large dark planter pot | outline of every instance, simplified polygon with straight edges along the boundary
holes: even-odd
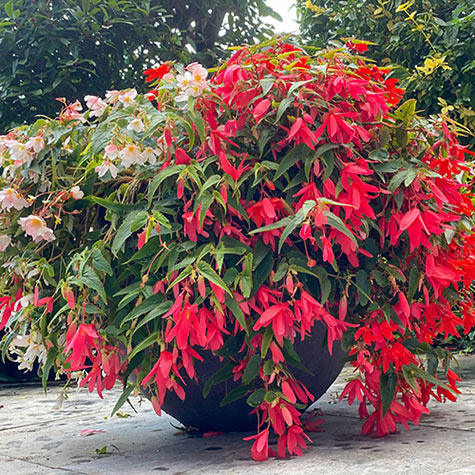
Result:
[[[207,398],[203,398],[203,388],[206,382],[224,363],[219,361],[217,357],[206,351],[203,355],[204,361],[195,363],[198,381],[189,383],[185,388],[186,398],[184,402],[173,393],[167,392],[162,409],[188,427],[194,427],[204,432],[209,431],[242,431],[256,428],[256,415],[248,415],[252,408],[246,403],[246,398],[224,406],[220,408],[220,403],[225,395],[239,384],[229,381],[213,386]],[[317,399],[321,397],[337,377],[343,368],[344,360],[347,355],[341,348],[338,342],[334,343],[333,355],[330,355],[325,342],[325,328],[320,324],[316,324],[311,335],[302,342],[296,338],[294,346],[303,363],[312,374],[297,368],[292,368],[294,374],[310,391]]]
[[[18,369],[18,364],[7,360],[3,363],[0,359],[0,384],[5,383],[14,383],[22,381],[30,381],[34,379],[38,379],[36,368],[32,371],[25,372]]]

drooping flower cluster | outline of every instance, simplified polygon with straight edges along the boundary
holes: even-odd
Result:
[[[309,441],[301,410],[313,401],[311,379],[297,378],[292,366],[306,366],[294,348],[323,328],[328,352],[332,355],[343,340],[355,371],[342,394],[350,404],[358,400],[365,433],[387,434],[400,425],[418,424],[430,398],[455,400],[458,378],[449,367],[449,355],[435,344],[447,337],[472,330],[475,322],[471,284],[475,276],[475,239],[471,231],[474,208],[463,178],[471,171],[462,148],[446,123],[417,118],[414,100],[399,104],[403,93],[387,68],[379,68],[352,53],[364,49],[351,42],[347,49],[308,54],[296,46],[276,40],[266,45],[239,49],[209,80],[203,66],[165,63],[145,72],[152,89],[143,97],[134,89],[107,92],[106,97],[86,96],[84,114],[80,102],[66,104],[60,118],[12,131],[0,140],[4,182],[0,191],[2,271],[0,306],[0,329],[43,345],[40,350],[14,343],[11,351],[30,365],[32,354],[46,356],[55,368],[101,394],[120,378],[134,378],[125,385],[126,396],[140,388],[148,390],[156,413],[166,408],[168,391],[184,400],[188,386],[199,380],[195,363],[211,353],[224,360],[219,378],[241,386],[232,396],[246,397],[258,424],[251,453],[256,460],[264,460],[274,453],[269,446],[269,433],[278,435],[277,456],[300,455]]]

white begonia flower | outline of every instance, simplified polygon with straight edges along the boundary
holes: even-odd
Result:
[[[116,146],[112,144],[108,144],[105,148],[105,150],[104,157],[110,160],[112,160],[118,157],[118,153],[119,153],[117,146]]]
[[[34,294],[30,293],[32,294],[29,294],[25,295],[15,302],[15,304],[13,310],[14,312],[18,312],[22,310],[24,308],[28,306],[33,304],[34,300]],[[15,346],[27,346],[25,345],[15,344],[17,345]],[[19,338],[24,338],[22,337],[16,337]]]
[[[81,190],[79,186],[75,186],[71,188],[70,193],[71,197],[75,200],[78,200],[83,198],[84,196],[84,192],[82,191]]]
[[[191,85],[193,78],[191,72],[187,71],[182,75],[177,75],[176,78],[180,89],[184,90],[191,86]]]
[[[146,147],[142,153],[142,158],[143,156],[144,161],[148,161],[152,165],[156,163],[156,159],[157,155],[160,155],[160,152],[156,150],[151,147]]]
[[[10,236],[6,235],[0,235],[0,252],[4,252],[8,247],[11,244],[12,240]]]
[[[20,363],[18,369],[31,371],[36,360],[38,359],[39,364],[43,364],[46,362],[47,354],[46,348],[41,341],[41,337],[37,335],[26,335],[22,337],[17,337],[13,340],[9,349],[10,352],[18,356],[15,362]],[[26,348],[26,351],[18,349],[20,348]]]
[[[123,166],[127,168],[135,164],[142,164],[143,162],[139,148],[136,145],[130,144],[124,147],[119,153],[119,157],[121,160]]]
[[[90,116],[93,117],[100,117],[105,111],[107,107],[107,103],[97,96],[88,95],[83,98],[86,102],[86,106],[90,109]]]
[[[20,210],[24,208],[30,206],[27,200],[21,197],[20,193],[15,190],[11,188],[7,188],[0,191],[0,196],[1,208],[9,211],[13,206],[16,210]]]
[[[34,242],[39,242],[43,240],[50,241],[56,240],[55,239],[53,230],[47,227],[46,222],[40,217],[33,215],[23,218],[19,218],[18,222],[24,233],[32,238]]]
[[[135,88],[134,88],[124,93],[122,93],[118,95],[118,100],[125,106],[129,105],[134,104],[136,96],[137,96],[137,92]]]
[[[28,149],[32,149],[36,153],[40,152],[45,146],[45,142],[42,136],[36,136],[32,137],[27,141],[26,146]]]
[[[30,153],[26,145],[15,140],[9,140],[5,142],[10,151],[10,154],[13,159],[23,162],[30,162],[32,158]]]
[[[114,180],[116,178],[119,171],[117,167],[109,160],[104,160],[102,164],[96,167],[95,170],[99,177],[103,177],[108,171]]]
[[[141,119],[139,118],[135,118],[127,125],[127,129],[131,131],[134,131],[138,133],[143,132],[145,127]]]

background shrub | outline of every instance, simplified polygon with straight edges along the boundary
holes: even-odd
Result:
[[[368,56],[380,63],[398,65],[396,72],[406,82],[407,96],[418,99],[418,109],[423,109],[429,114],[439,112],[450,113],[471,130],[472,135],[475,130],[475,113],[472,108],[475,98],[475,61],[473,55],[475,36],[474,32],[475,4],[472,0],[420,0],[405,2],[398,0],[297,0],[301,31],[306,41],[319,47],[327,46],[330,41],[350,37],[373,42],[377,44],[369,48]]]
[[[228,46],[261,39],[271,28],[261,20],[266,15],[277,15],[265,5],[264,0],[197,0],[193,1],[173,0],[137,0],[133,1],[113,0],[39,0],[34,2],[22,0],[0,0],[0,128],[4,130],[9,127],[30,121],[39,113],[54,117],[60,108],[57,97],[73,100],[88,94],[102,94],[108,89],[118,89],[138,83],[144,69],[155,61],[176,60],[187,63],[191,57],[205,64],[214,64]]]

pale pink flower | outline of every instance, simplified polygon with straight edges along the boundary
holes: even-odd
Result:
[[[201,64],[197,63],[191,63],[187,68],[187,70],[191,72],[193,82],[202,83],[206,81],[206,76],[207,78],[208,73],[207,69],[202,66]]]
[[[26,145],[15,140],[6,140],[6,144],[10,151],[11,157],[15,160],[23,162],[25,161],[29,162],[32,158],[30,153]]]
[[[45,147],[45,143],[43,137],[39,136],[34,136],[36,137],[32,137],[27,141],[26,146],[28,149],[32,149],[36,153],[40,152]]]
[[[16,210],[20,210],[25,207],[30,206],[27,200],[21,197],[20,193],[15,190],[11,188],[7,188],[0,191],[0,200],[2,209],[5,209],[9,211],[13,206]]]
[[[115,145],[111,144],[108,144],[105,148],[105,150],[104,157],[108,159],[112,160],[118,157],[118,149]]]
[[[175,80],[175,76],[172,72],[168,72],[162,77],[162,81],[164,81],[170,83],[174,81]]]
[[[32,237],[34,242],[40,242],[41,240],[52,241],[56,238],[55,237],[52,229],[48,228],[45,221],[40,217],[33,215],[23,218],[19,218],[18,222],[25,234]]]
[[[0,235],[0,252],[4,252],[11,243],[12,241],[11,237],[7,235]]]
[[[81,190],[79,186],[75,186],[71,188],[70,193],[71,197],[75,200],[78,200],[83,198],[84,196],[84,192],[82,191]]]
[[[143,156],[144,161],[148,161],[152,165],[156,163],[156,156],[160,154],[161,153],[157,150],[156,150],[151,147],[146,147],[142,153],[142,158]]]
[[[136,96],[137,96],[137,92],[135,88],[132,89],[124,93],[122,93],[118,96],[118,100],[125,106],[129,105],[134,104]]]
[[[118,169],[110,160],[104,160],[102,164],[96,167],[95,170],[98,174],[99,177],[103,177],[108,171],[112,177],[112,178],[116,178],[119,170]]]
[[[105,111],[107,107],[107,103],[97,96],[88,95],[84,97],[87,106],[90,110],[90,116],[93,117],[100,117]]]
[[[144,125],[141,119],[139,118],[135,118],[127,125],[127,129],[131,131],[135,131],[135,132],[139,133],[144,131]]]
[[[184,90],[191,86],[191,85],[193,78],[191,72],[187,71],[182,75],[177,75],[176,77],[179,87],[183,90]]]
[[[118,98],[121,93],[120,91],[116,90],[110,90],[106,91],[106,97],[105,95],[106,101],[112,102],[115,102]]]
[[[119,153],[119,156],[122,162],[122,165],[127,168],[135,164],[143,164],[144,162],[139,149],[136,145],[130,144],[124,147]]]

